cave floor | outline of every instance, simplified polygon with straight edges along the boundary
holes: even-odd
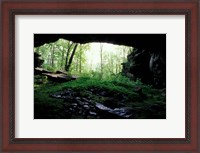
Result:
[[[34,119],[166,119],[166,98],[165,89],[155,89],[151,86],[142,84],[140,81],[129,81],[117,79],[105,80],[94,79],[95,78],[82,77],[73,81],[61,83],[57,83],[48,81],[44,82],[34,82]]]

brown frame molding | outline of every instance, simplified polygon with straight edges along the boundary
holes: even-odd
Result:
[[[0,129],[1,127],[0,135],[2,142],[2,147],[0,148],[2,152],[25,151],[32,151],[36,152],[51,151],[85,152],[90,151],[96,152],[100,151],[109,152],[119,151],[124,152],[128,151],[141,152],[166,152],[195,153],[200,152],[200,146],[198,138],[200,131],[199,125],[200,123],[198,116],[200,113],[198,94],[199,90],[198,70],[199,66],[198,59],[199,55],[198,51],[198,38],[200,34],[197,33],[198,29],[198,25],[200,21],[198,17],[198,13],[200,5],[198,0],[187,0],[183,1],[179,0],[167,0],[163,1],[159,0],[150,1],[128,0],[124,1],[120,0],[104,1],[71,1],[61,0],[57,1],[53,0],[39,0],[25,1],[12,0],[0,2],[2,10],[2,18],[0,19],[2,22],[2,30],[0,28],[2,40],[0,47],[2,48],[2,52],[0,52],[0,58],[2,62],[0,67],[2,78],[0,74],[0,97],[2,97],[0,104],[0,113],[2,110],[2,118],[0,114]],[[146,15],[175,15],[180,14],[186,16],[186,121],[186,138],[174,139],[165,138],[161,139],[156,138],[154,139],[145,138],[141,139],[132,138],[128,139],[99,139],[95,138],[89,139],[57,139],[49,138],[51,139],[15,138],[15,97],[15,36],[15,15],[40,15],[45,14],[50,15],[55,14],[59,15],[64,14],[83,15],[81,14],[96,15],[122,15],[126,14],[133,15],[137,14]]]

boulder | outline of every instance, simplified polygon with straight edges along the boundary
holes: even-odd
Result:
[[[150,52],[146,50],[142,50],[138,49],[136,51],[132,51],[127,57],[127,61],[126,63],[122,63],[123,68],[122,69],[122,74],[128,77],[133,80],[140,79],[143,83],[152,85],[156,88],[165,88],[166,82],[166,68],[165,57],[159,52]]]

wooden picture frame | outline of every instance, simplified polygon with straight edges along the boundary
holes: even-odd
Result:
[[[0,61],[2,61],[0,65],[1,74],[0,83],[1,87],[0,92],[1,101],[0,108],[2,116],[0,114],[0,134],[2,143],[1,152],[19,152],[23,151],[42,152],[57,152],[61,151],[68,152],[100,152],[98,151],[107,152],[126,152],[130,151],[135,152],[165,152],[196,153],[200,152],[200,123],[199,118],[200,114],[199,95],[198,97],[199,87],[199,64],[198,60],[199,56],[199,27],[199,1],[195,0],[179,0],[175,1],[171,0],[161,1],[136,1],[94,1],[50,1],[52,0],[18,1],[13,0],[7,1],[0,1],[1,5],[2,15],[1,21],[2,25],[1,34],[2,39],[1,44]],[[75,15],[137,15],[185,15],[186,39],[185,38],[186,50],[186,93],[185,104],[186,108],[185,113],[186,114],[185,121],[186,125],[185,138],[15,138],[15,15],[56,15],[66,14]]]

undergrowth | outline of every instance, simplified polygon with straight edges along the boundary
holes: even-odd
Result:
[[[91,88],[97,88],[108,92],[112,92],[113,94],[118,93],[126,95],[129,99],[134,100],[134,102],[130,102],[126,105],[132,107],[137,108],[139,115],[140,113],[140,118],[150,118],[155,117],[156,112],[150,113],[152,112],[144,111],[153,105],[162,105],[164,108],[166,104],[165,91],[152,88],[152,86],[142,84],[140,80],[132,81],[126,77],[119,75],[115,75],[105,78],[100,78],[100,75],[92,76],[89,74],[84,74],[76,80],[63,83],[46,82],[38,84],[35,80],[34,89],[34,100],[35,118],[65,118],[64,110],[63,105],[63,101],[59,99],[51,98],[49,95],[69,88],[74,90],[78,90],[85,94],[84,91]],[[161,116],[163,116],[165,112],[162,112]]]

